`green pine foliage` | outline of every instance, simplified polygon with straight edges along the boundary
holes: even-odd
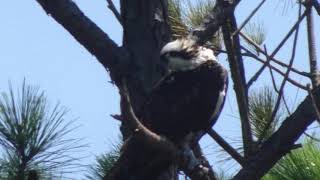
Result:
[[[66,173],[71,172],[76,166],[77,159],[72,156],[72,152],[82,147],[77,139],[66,139],[65,137],[73,130],[72,121],[65,119],[66,109],[57,104],[52,108],[49,107],[45,95],[36,88],[29,86],[23,83],[22,89],[15,93],[11,87],[8,93],[2,93],[0,99],[0,147],[2,151],[0,162],[0,179],[17,179],[22,180],[27,179],[29,172],[36,172],[43,179],[49,179],[54,178],[48,174]]]
[[[271,123],[269,127],[267,127],[267,126],[271,120],[272,112],[275,106],[276,101],[277,97],[274,92],[270,87],[263,87],[263,88],[253,92],[249,95],[249,117],[253,132],[254,136],[258,139],[263,141],[270,137],[273,132],[275,132],[275,131],[280,120],[280,113],[277,113],[275,117]]]
[[[191,29],[198,27],[203,21],[206,16],[215,5],[215,1],[207,0],[198,0],[194,1],[188,0],[169,0],[168,3],[169,20],[169,24],[171,28],[172,35],[174,39],[186,37]],[[221,49],[221,41],[220,34],[219,32],[213,36],[211,41],[209,42],[211,46],[215,49]]]
[[[121,145],[124,143],[120,142],[112,146],[114,147],[112,149],[112,150],[104,154],[97,157],[96,156],[96,160],[95,164],[90,167],[89,166],[89,171],[88,175],[86,175],[87,178],[91,180],[101,180],[110,173],[113,166],[116,162],[120,156]]]
[[[270,171],[262,180],[316,180],[320,179],[320,148],[318,143],[309,140],[304,144],[302,148],[294,150],[280,160]]]

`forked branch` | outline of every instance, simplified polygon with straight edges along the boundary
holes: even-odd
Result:
[[[246,48],[245,47],[241,47],[247,54],[247,56],[252,58],[258,61],[258,62],[265,63],[265,61]],[[307,87],[294,80],[289,77],[287,78],[288,82],[289,82],[293,85],[298,87],[306,91],[307,91]],[[284,77],[285,77],[285,73],[280,70],[274,66],[270,64],[268,65],[272,70],[276,71],[276,72]],[[291,68],[287,67],[291,70],[292,72],[293,68],[290,69]]]
[[[120,24],[122,25],[122,18],[119,12],[116,8],[112,0],[106,0],[108,4],[108,7],[114,15]]]
[[[284,92],[284,88],[288,79],[290,73],[290,69],[292,66],[295,58],[297,42],[298,40],[299,29],[299,25],[298,25],[296,30],[293,42],[292,52],[291,57],[289,63],[289,67],[286,72],[283,80],[280,86],[280,87],[277,100],[276,101],[274,108],[272,112],[270,120],[267,123],[264,130],[263,130],[261,138],[265,136],[265,134],[270,127],[278,111],[280,106],[281,100],[283,98]],[[301,11],[301,7],[300,5],[299,12],[299,16],[300,18]],[[258,143],[261,143],[262,139],[260,139],[259,138]]]

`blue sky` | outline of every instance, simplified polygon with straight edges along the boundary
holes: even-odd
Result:
[[[20,87],[24,78],[30,84],[38,86],[45,91],[51,103],[58,102],[70,109],[68,118],[77,120],[81,127],[76,130],[73,135],[77,137],[84,137],[89,146],[84,154],[90,156],[82,161],[90,164],[94,159],[94,155],[98,155],[110,149],[112,143],[117,141],[119,133],[119,123],[111,118],[110,114],[119,113],[119,97],[116,88],[109,81],[109,75],[101,65],[96,61],[95,57],[90,54],[78,43],[64,29],[42,10],[35,0],[6,0],[1,3],[0,10],[0,91],[6,91],[9,81],[16,87]],[[267,34],[266,43],[270,53],[296,20],[296,8],[284,8],[284,3],[277,0],[266,1],[263,9],[255,16],[254,20],[264,22]],[[88,1],[84,0],[75,0],[84,13],[100,26],[116,43],[121,43],[122,30],[119,24],[108,9],[105,0]],[[240,139],[239,130],[240,124],[238,118],[236,105],[232,85],[230,85],[227,101],[222,116],[214,128],[230,142],[235,142]],[[299,38],[297,58],[295,62],[295,67],[308,70],[306,51],[306,41],[305,23],[303,23]],[[237,9],[237,16],[239,24],[259,2],[243,1]],[[213,141],[205,137],[202,142],[205,147],[205,151],[213,162],[216,158],[218,147]],[[256,63],[252,60],[245,60],[247,71],[247,80],[256,71],[260,64]],[[289,85],[286,92],[289,103],[293,106],[298,104],[293,100],[297,89]],[[291,46],[291,42],[276,56],[280,59],[288,59]],[[254,88],[259,87],[272,84],[266,72]],[[319,19],[315,13],[316,21],[316,32],[320,32]],[[225,57],[221,56],[220,60],[227,65]],[[298,99],[303,98],[304,94],[299,92]],[[308,83],[303,79],[296,79],[304,83]],[[223,169],[229,169],[222,164]],[[82,174],[78,173],[76,180]],[[319,43],[316,44],[319,50]]]

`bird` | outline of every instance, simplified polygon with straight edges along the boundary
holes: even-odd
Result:
[[[168,74],[163,77],[152,89],[142,110],[139,117],[143,124],[152,131],[158,134],[166,137],[176,144],[183,142],[191,134],[197,134],[201,136],[211,128],[217,120],[223,107],[227,91],[228,81],[228,75],[227,71],[219,62],[215,56],[213,50],[198,44],[194,40],[186,38],[181,38],[168,43],[160,50],[160,60],[168,66]]]

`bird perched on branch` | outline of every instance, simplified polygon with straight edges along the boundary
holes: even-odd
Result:
[[[174,142],[179,143],[185,139],[190,133],[203,135],[206,131],[212,127],[217,120],[222,109],[227,91],[228,77],[226,69],[220,64],[214,55],[213,50],[199,45],[194,41],[189,39],[179,39],[168,43],[163,47],[160,54],[161,60],[168,64],[169,74],[162,79],[151,92],[149,99],[144,107],[142,115],[139,117],[145,125],[155,133],[165,136]]]

